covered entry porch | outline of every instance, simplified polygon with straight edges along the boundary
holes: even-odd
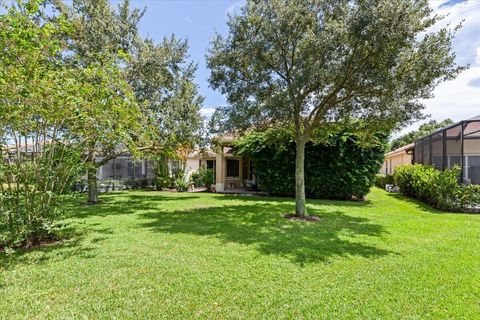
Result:
[[[229,147],[223,147],[221,152],[217,153],[215,161],[215,175],[216,179],[215,187],[217,192],[234,193],[242,193],[249,191],[255,192],[257,188],[256,187],[255,176],[252,161],[247,157],[234,154],[233,148]],[[240,192],[242,189],[244,192]]]

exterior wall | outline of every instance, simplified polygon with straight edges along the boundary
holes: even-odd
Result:
[[[188,175],[200,169],[200,162],[199,158],[195,157],[196,158],[187,158],[185,166],[185,173]]]
[[[241,188],[245,187],[244,184],[245,177],[249,174],[248,166],[245,173],[244,163],[248,163],[246,158],[241,156],[236,156],[220,154],[217,154],[216,159],[215,177],[216,181],[215,187],[217,192],[223,192],[227,189],[237,188]],[[231,177],[227,176],[227,160],[237,160],[239,167],[238,177]]]
[[[464,152],[466,155],[471,154],[480,155],[480,140],[472,140],[466,139],[464,142]]]
[[[383,164],[380,170],[381,175],[382,174],[392,174],[395,172],[395,168],[402,165],[407,164],[411,164],[412,162],[412,155],[407,154],[406,152],[401,152],[403,153],[398,153],[390,155],[387,155]]]
[[[252,179],[251,175],[250,160],[246,157],[234,155],[228,151],[226,154],[221,153],[206,155],[197,155],[187,158],[184,164],[185,172],[188,176],[202,167],[207,168],[210,161],[214,161],[213,166],[216,192],[223,192],[227,189],[236,188],[243,188],[249,185],[248,181]],[[110,161],[101,167],[98,172],[98,180],[124,180],[152,178],[154,174],[152,169],[152,165],[149,161],[144,159],[138,160],[134,160],[130,156],[126,155]],[[234,177],[227,176],[227,160],[234,160],[238,161],[238,176]],[[169,170],[172,170],[174,166],[179,164],[169,162]],[[97,161],[101,160],[100,156]]]

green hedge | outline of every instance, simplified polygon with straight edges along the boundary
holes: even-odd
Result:
[[[447,211],[456,211],[465,212],[476,211],[480,205],[480,186],[476,185],[463,186],[458,183],[461,172],[460,166],[449,170],[440,171],[430,166],[416,164],[414,165],[406,165],[397,167],[394,176],[395,184],[400,188],[401,192],[408,196],[413,197],[429,204],[439,209]]]
[[[385,174],[377,174],[375,178],[375,185],[380,188],[385,189],[387,184],[394,184],[394,179],[393,175]]]
[[[318,140],[307,143],[305,154],[305,180],[307,197],[348,200],[355,199],[363,199],[370,189],[383,162],[387,139],[386,135],[381,134],[371,135],[368,147],[354,133],[341,132],[325,136]],[[269,129],[262,132],[255,132],[248,134],[236,144],[238,152],[249,157],[253,160],[256,177],[261,189],[273,195],[293,196],[295,191],[295,143],[290,133],[285,129]]]

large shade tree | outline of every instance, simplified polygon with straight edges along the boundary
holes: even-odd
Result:
[[[107,56],[98,56],[97,60],[84,65],[65,63],[66,35],[72,34],[73,26],[61,15],[50,21],[45,18],[45,14],[40,8],[41,0],[17,1],[0,7],[0,51],[0,162],[0,245],[29,245],[53,236],[53,222],[61,211],[66,196],[78,175],[84,172],[84,164],[89,161],[91,155],[85,148],[99,143],[105,146],[119,140],[129,144],[131,132],[141,132],[143,114],[128,83],[122,77],[123,72],[116,62]]]
[[[296,215],[306,215],[305,200],[304,165],[305,144],[310,138],[313,131],[329,123],[355,120],[369,128],[390,130],[420,117],[423,106],[419,99],[430,98],[433,89],[439,82],[455,77],[461,69],[456,65],[451,45],[455,30],[442,29],[432,32],[428,32],[441,18],[433,15],[427,0],[249,0],[239,13],[228,18],[229,32],[227,36],[216,35],[208,55],[208,64],[211,70],[210,84],[228,97],[228,105],[218,109],[228,127],[250,127],[266,122],[293,126],[296,144]]]
[[[119,76],[126,81],[133,91],[137,105],[125,106],[126,109],[140,107],[144,117],[132,125],[132,130],[123,131],[124,135],[110,136],[109,144],[102,141],[89,145],[87,152],[91,154],[91,170],[89,174],[89,202],[95,204],[98,200],[96,174],[98,168],[127,151],[138,155],[147,152],[165,154],[172,153],[178,146],[194,142],[202,125],[200,109],[204,99],[198,95],[198,89],[193,81],[197,66],[188,61],[188,43],[174,37],[166,38],[159,44],[155,44],[151,39],[142,38],[138,30],[138,25],[145,11],[137,9],[131,9],[129,1],[125,0],[120,3],[117,9],[113,8],[107,0],[74,0],[68,7],[62,0],[55,0],[56,8],[68,16],[75,28],[70,43],[70,48],[73,54],[66,57],[72,64],[85,65],[99,62],[99,58],[106,56],[116,61],[123,71]],[[133,130],[139,123],[141,124],[141,131]],[[106,125],[105,130],[107,135],[112,131]]]

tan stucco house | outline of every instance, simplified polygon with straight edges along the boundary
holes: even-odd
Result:
[[[460,166],[462,173],[463,183],[468,184],[480,184],[480,115],[473,118],[456,123],[419,139],[413,143],[402,147],[386,154],[380,173],[385,174],[393,174],[398,166],[411,163],[430,165],[440,170]]]
[[[414,157],[413,161],[420,164],[431,165],[438,169],[452,168],[454,166],[460,166],[462,173],[463,183],[468,184],[480,184],[480,116],[468,119],[437,131],[416,141],[415,142]]]
[[[248,187],[254,179],[254,172],[252,163],[248,157],[235,154],[233,147],[226,145],[220,145],[215,152],[211,149],[200,151],[196,151],[187,156],[185,168],[186,172],[192,172],[196,171],[201,167],[212,169],[214,170],[215,182],[215,188],[216,192],[225,192],[225,191]]]
[[[412,164],[413,158],[414,147],[414,143],[412,143],[392,151],[386,154],[384,162],[379,173],[392,175],[395,171],[396,167],[407,164]]]

